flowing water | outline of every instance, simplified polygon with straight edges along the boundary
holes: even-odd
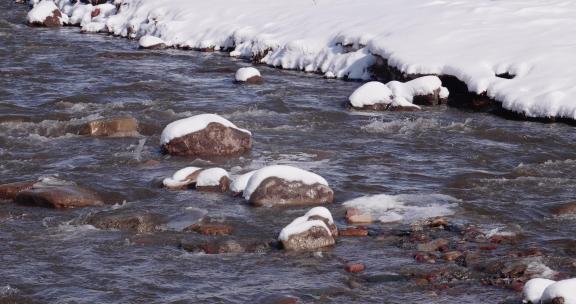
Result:
[[[264,85],[239,86],[232,81],[235,70],[250,63],[220,54],[172,50],[140,51],[135,41],[104,35],[85,35],[76,28],[45,29],[24,26],[26,7],[7,1],[0,2],[0,183],[29,180],[52,175],[92,188],[103,194],[109,207],[59,210],[19,206],[8,202],[0,203],[0,303],[251,303],[268,294],[296,295],[305,303],[498,303],[520,299],[513,290],[480,284],[478,280],[465,280],[443,290],[419,285],[402,274],[406,269],[439,267],[415,262],[411,251],[375,238],[340,238],[336,246],[319,254],[296,254],[275,250],[265,253],[208,255],[186,252],[171,241],[186,233],[168,230],[150,235],[97,229],[82,222],[89,214],[106,209],[152,210],[174,219],[191,217],[200,212],[239,223],[247,236],[273,239],[285,225],[308,208],[275,209],[250,207],[241,199],[225,195],[160,189],[158,181],[186,165],[219,166],[234,174],[272,164],[290,164],[316,172],[327,179],[335,191],[336,202],[329,206],[339,226],[345,226],[343,202],[368,194],[408,195],[417,203],[450,196],[450,221],[475,224],[486,230],[497,228],[522,232],[521,248],[536,247],[545,250],[547,257],[572,259],[576,220],[552,218],[549,208],[573,200],[576,186],[576,135],[570,125],[511,121],[487,114],[463,111],[442,106],[415,113],[353,113],[342,106],[348,96],[360,83],[324,79],[316,75],[259,67],[265,78]],[[200,113],[216,113],[253,132],[254,144],[251,152],[238,158],[197,160],[161,155],[158,138],[166,123]],[[140,120],[140,138],[96,138],[67,134],[67,127],[93,119],[127,114]],[[350,275],[343,270],[343,261],[362,261],[368,269],[358,276],[362,285],[350,289]],[[371,226],[383,234],[407,228],[406,221]],[[565,264],[547,265],[570,276],[575,270]],[[136,148],[145,139],[141,154]]]

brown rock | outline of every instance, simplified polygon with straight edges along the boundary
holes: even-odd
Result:
[[[416,107],[412,107],[392,106],[391,104],[377,103],[376,104],[370,105],[365,105],[362,107],[354,107],[350,104],[348,105],[352,108],[356,110],[367,111],[384,111],[405,112],[411,112],[420,111],[420,109]]]
[[[439,94],[440,92],[440,88],[437,88],[432,94],[422,95],[417,95],[413,97],[413,103],[418,105],[422,105],[431,106],[438,105],[446,102],[448,100],[440,98]]]
[[[321,227],[314,226],[308,230],[301,233],[291,235],[287,240],[281,240],[284,249],[290,251],[303,251],[319,249],[320,248],[334,245],[335,243],[334,237],[325,229]]]
[[[339,235],[343,237],[363,237],[368,236],[368,230],[364,227],[352,227],[354,228],[349,228],[341,230],[340,229]]]
[[[185,231],[193,231],[201,234],[208,235],[228,235],[232,234],[233,230],[232,226],[221,224],[195,224],[185,229]]]
[[[104,137],[132,137],[138,135],[138,122],[135,118],[131,117],[117,117],[115,118],[110,118],[95,120],[88,123],[80,130],[79,134],[82,135]]]
[[[365,270],[365,265],[361,263],[356,263],[350,262],[345,265],[345,270],[348,272],[353,273],[357,273],[361,272]]]
[[[168,186],[164,184],[162,185],[166,188],[176,190],[185,190],[195,186],[199,175],[204,169],[198,169],[189,175],[184,179],[188,181],[188,183],[187,184],[180,186]]]
[[[224,193],[228,191],[230,183],[230,179],[228,177],[224,176],[219,180],[219,185],[215,186],[196,186],[196,190],[202,192],[211,192]]]
[[[368,224],[372,222],[372,217],[370,214],[366,213],[362,213],[359,209],[353,208],[348,208],[346,211],[346,219],[348,223],[353,224]]]
[[[337,226],[332,222],[331,224],[329,219],[316,215],[308,217],[308,220],[320,220],[324,222],[329,229],[333,237],[337,237],[339,234],[339,232]]]
[[[28,181],[26,182],[18,182],[0,185],[0,200],[12,200],[16,197],[19,192],[26,190],[31,189],[36,182],[37,181]]]
[[[107,229],[131,231],[142,233],[153,232],[157,230],[160,225],[164,222],[162,215],[146,211],[140,211],[121,208],[118,209],[99,212],[89,217],[86,223],[101,229]]]
[[[62,26],[62,22],[61,17],[62,19],[62,13],[57,9],[55,9],[50,16],[46,17],[46,19],[42,22],[32,22],[28,24],[29,26],[38,27],[58,27]]]
[[[269,177],[264,179],[251,195],[249,201],[252,205],[259,206],[267,206],[267,207],[283,205],[310,205],[317,204],[332,203],[334,193],[332,189],[325,185],[318,183],[310,185],[297,181],[287,181],[277,177]]]
[[[260,76],[255,75],[247,79],[246,80],[244,83],[251,84],[262,84],[263,82],[263,78]]]
[[[185,135],[181,137],[173,139],[162,147],[165,152],[173,155],[196,156],[225,156],[242,154],[249,151],[252,145],[252,139],[250,134],[238,130],[234,128],[230,128],[218,123],[211,122],[205,129]]]
[[[71,185],[45,186],[37,187],[37,183],[33,188],[19,192],[16,196],[14,200],[17,203],[24,205],[58,208],[69,208],[95,206],[102,206],[103,204],[102,200],[94,192],[77,186]]]
[[[576,202],[569,202],[571,203],[562,204],[562,205],[551,208],[550,211],[556,216],[572,216],[576,215]]]
[[[449,241],[445,239],[437,239],[426,243],[422,243],[417,245],[417,249],[418,251],[427,252],[439,251],[439,250],[444,248],[448,246],[449,245]]]

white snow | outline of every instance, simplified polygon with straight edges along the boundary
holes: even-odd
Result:
[[[201,168],[195,167],[186,167],[184,168],[179,170],[175,172],[172,176],[173,177],[165,178],[163,181],[163,185],[167,187],[179,187],[187,185],[193,182],[189,180],[188,181],[187,177],[195,172],[199,170],[201,170]]]
[[[222,177],[227,177],[229,178],[227,171],[221,168],[209,168],[211,169],[206,169],[201,172],[198,176],[196,185],[197,187],[206,186],[218,186]]]
[[[344,206],[350,208],[356,208],[365,213],[371,214],[373,218],[376,218],[383,223],[403,221],[404,222],[409,222],[420,219],[442,216],[453,215],[458,202],[455,198],[445,195],[436,194],[426,195],[388,195],[382,194],[377,195],[361,197],[343,203]]]
[[[284,241],[288,240],[290,236],[304,232],[314,227],[320,227],[326,229],[331,236],[330,230],[327,226],[324,221],[316,219],[310,221],[310,217],[314,216],[318,216],[327,219],[330,224],[334,222],[330,212],[327,208],[323,207],[315,207],[310,210],[303,216],[299,217],[295,219],[288,225],[282,229],[279,236],[279,240]]]
[[[211,123],[218,123],[227,127],[234,128],[238,130],[246,133],[251,134],[250,131],[242,129],[237,127],[232,123],[224,118],[215,114],[202,114],[175,121],[167,125],[162,132],[160,141],[162,145],[167,143],[174,139],[194,132],[199,131],[205,128]]]
[[[134,38],[152,34],[177,46],[197,48],[209,46],[218,49],[233,48],[233,55],[247,57],[268,52],[260,61],[271,66],[320,73],[341,78],[369,79],[369,68],[379,55],[402,73],[452,75],[465,82],[471,92],[483,93],[502,102],[503,108],[539,117],[558,116],[576,119],[576,21],[576,2],[560,0],[493,1],[487,0],[463,0],[457,1],[435,0],[296,0],[289,1],[245,0],[228,1],[224,0],[204,1],[174,0],[132,0],[122,2],[118,14],[108,17],[105,24],[114,34]],[[496,76],[505,73],[514,75],[514,79],[506,79]],[[60,6],[70,5],[69,0],[57,0]]]
[[[552,280],[539,278],[535,278],[530,280],[524,285],[523,290],[523,299],[524,303],[529,303],[536,304],[540,303],[540,300],[545,289],[550,285],[557,282]]]
[[[243,174],[239,176],[234,179],[230,186],[230,190],[233,192],[240,193],[238,192],[243,192],[247,185],[249,180],[256,171],[257,170],[254,170],[247,173]]]
[[[544,291],[541,298],[542,302],[550,301],[558,297],[562,297],[564,300],[563,304],[576,304],[576,278],[559,281],[547,287]]]
[[[161,39],[157,37],[150,35],[144,35],[146,36],[142,36],[139,40],[139,46],[143,48],[148,48],[160,45],[162,44],[166,45],[166,43]]]
[[[235,75],[235,80],[239,82],[244,82],[253,77],[257,76],[261,76],[260,72],[255,68],[251,67],[245,67],[238,69]]]
[[[46,0],[37,4],[28,12],[27,17],[27,21],[30,23],[40,23],[44,22],[47,17],[52,16],[54,10],[59,10],[55,3],[52,1]],[[69,18],[64,14],[61,19],[61,23]]]
[[[255,191],[262,181],[270,177],[276,177],[291,182],[298,181],[308,185],[311,185],[317,183],[328,186],[328,184],[326,180],[317,174],[295,167],[284,165],[273,165],[271,166],[265,167],[258,170],[251,176],[243,193],[245,199],[249,200],[251,195]]]
[[[440,79],[436,76],[425,76],[404,83],[396,81],[392,81],[386,84],[375,81],[368,82],[355,90],[349,98],[351,105],[359,108],[368,105],[381,104],[389,104],[393,106],[411,107],[420,108],[412,103],[415,96],[419,96],[433,94],[435,90],[440,90],[440,94],[442,98],[447,98],[449,93],[447,89],[443,87]]]

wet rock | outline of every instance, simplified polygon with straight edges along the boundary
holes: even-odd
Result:
[[[359,209],[355,208],[348,208],[346,211],[346,219],[348,223],[353,224],[367,224],[372,223],[372,218],[371,214],[367,213],[362,213]]]
[[[269,251],[272,247],[271,242],[262,240],[242,239],[233,239],[224,237],[226,238],[211,239],[209,240],[185,240],[181,241],[181,247],[185,250],[193,252],[202,252],[208,254],[217,254],[240,253],[263,253]]]
[[[63,15],[56,5],[51,1],[42,1],[35,5],[29,12],[27,16],[27,22],[29,26],[38,27],[59,27],[63,25],[68,20],[66,15]]]
[[[339,235],[343,237],[363,237],[368,236],[368,229],[367,229],[364,227],[352,227],[354,228],[349,228],[343,229],[339,231]]]
[[[217,122],[210,122],[205,128],[180,136],[175,137],[168,140],[163,140],[162,147],[164,151],[172,155],[191,156],[226,156],[243,154],[249,151],[252,146],[252,140],[250,132],[233,127],[227,126]],[[163,131],[163,139],[165,133]],[[169,128],[172,124],[166,127]]]
[[[419,244],[417,245],[417,249],[418,251],[427,252],[439,251],[445,248],[449,245],[449,241],[445,239],[437,239],[426,243]]]
[[[556,216],[562,217],[563,216],[576,216],[576,202],[569,202],[571,203],[562,204],[562,205],[551,208],[550,211]]]
[[[25,182],[18,182],[0,185],[0,200],[11,200],[15,199],[15,198],[19,192],[26,190],[31,189],[37,181],[27,181]]]
[[[80,136],[81,135],[100,137],[134,137],[139,135],[138,130],[138,122],[135,118],[131,117],[116,117],[114,118],[108,118],[95,120],[90,122],[83,126],[79,132]]]
[[[286,238],[281,240],[284,249],[290,251],[300,251],[313,250],[334,245],[335,241],[333,237],[327,229],[323,227],[319,226],[313,226],[303,232],[299,233],[293,234]]]
[[[259,206],[297,205],[312,205],[317,204],[332,203],[334,198],[334,191],[328,186],[320,183],[308,184],[298,181],[288,181],[278,177],[268,177],[262,181],[256,189],[250,194],[249,201],[252,205]]]
[[[288,225],[282,229],[278,238],[285,250],[292,251],[302,251],[315,250],[324,247],[330,246],[335,244],[335,237],[337,234],[337,230],[330,212],[326,207],[315,207],[310,210],[303,216],[296,218]]]
[[[33,206],[48,207],[60,209],[61,208],[70,208],[94,206],[102,206],[104,201],[95,193],[87,189],[74,185],[45,185],[41,183],[37,183],[30,189],[19,192],[15,197],[14,201],[19,204]]]
[[[228,235],[232,234],[233,230],[233,227],[228,225],[222,224],[210,224],[198,223],[186,228],[185,231],[191,231],[205,235]]]
[[[350,273],[357,273],[361,272],[365,270],[365,265],[361,263],[356,263],[350,262],[345,265],[345,270]]]
[[[108,230],[115,230],[132,231],[140,233],[154,232],[165,222],[163,216],[159,214],[143,210],[134,210],[121,208],[118,209],[103,211],[93,214],[88,218],[87,223],[96,227],[96,228]]]

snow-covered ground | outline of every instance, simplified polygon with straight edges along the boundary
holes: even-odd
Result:
[[[265,0],[210,1],[178,0],[115,0],[121,7],[117,15],[95,17],[114,33],[123,36],[138,37],[148,34],[159,37],[169,45],[196,48],[232,49],[232,55],[249,57],[262,55],[269,50],[260,62],[279,67],[324,73],[330,77],[343,77],[367,79],[371,76],[368,67],[374,63],[376,54],[388,60],[388,64],[408,74],[443,74],[455,76],[467,84],[471,92],[484,93],[502,102],[504,108],[535,117],[563,117],[576,119],[576,102],[572,101],[576,91],[576,2],[560,0],[521,0],[501,1],[479,0],[299,0],[270,2]],[[85,10],[79,8],[82,4],[71,5],[68,0],[55,0],[65,13],[71,16]],[[70,18],[79,24],[88,25],[85,12],[82,18]],[[496,75],[514,75],[513,80]]]

